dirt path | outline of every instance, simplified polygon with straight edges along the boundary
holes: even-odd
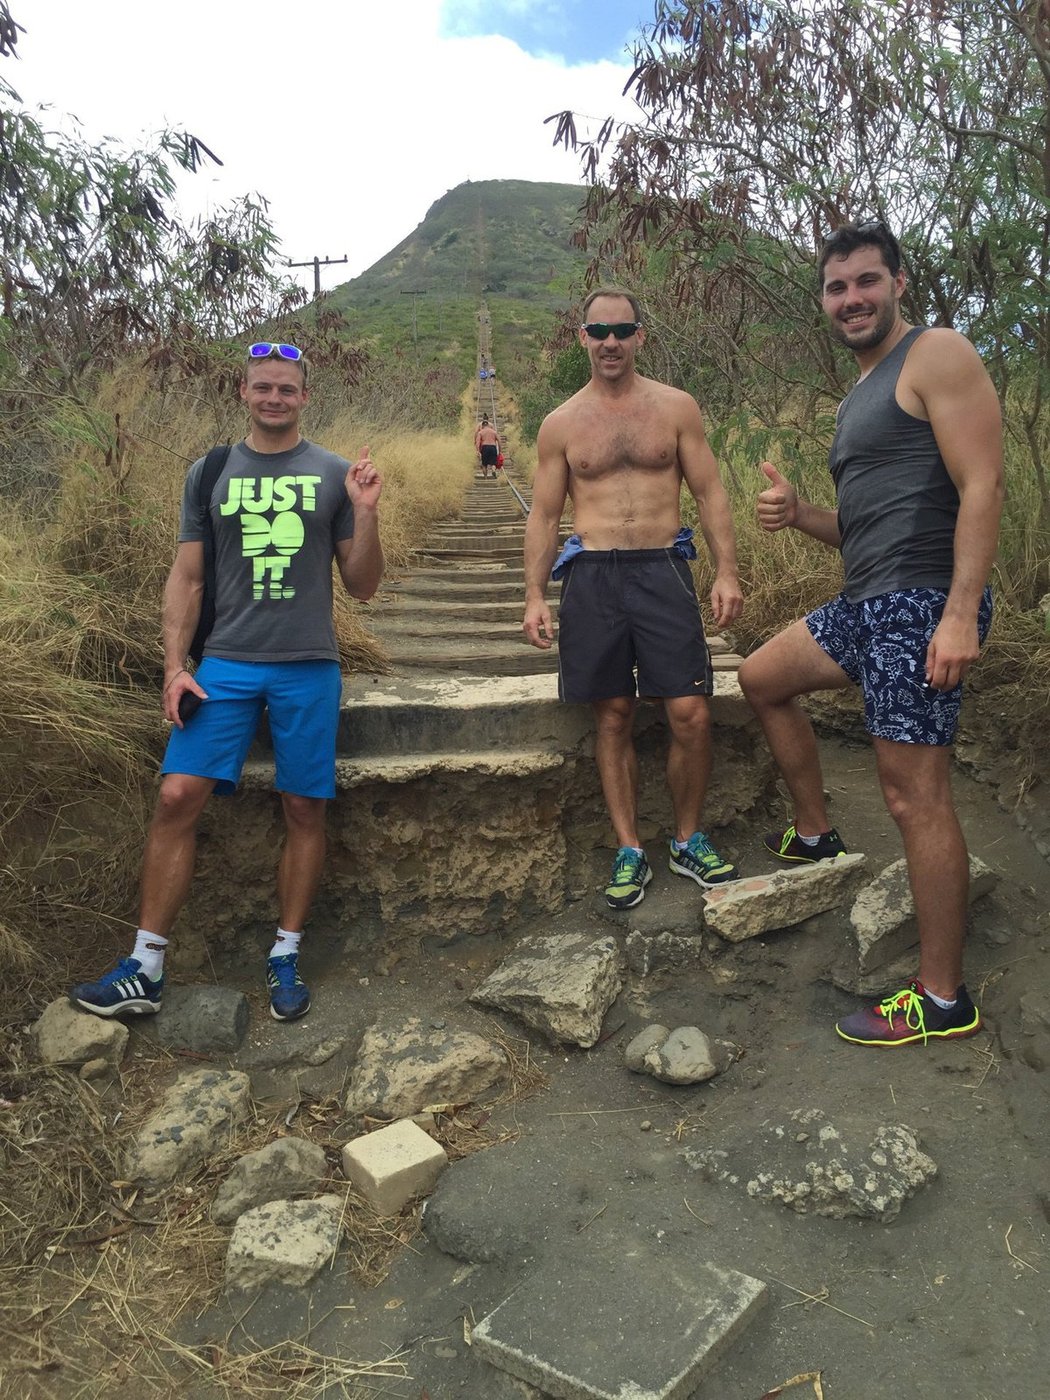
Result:
[[[594,1268],[579,1267],[579,1289],[598,1295],[611,1260],[633,1268],[626,1241],[637,1234],[767,1281],[772,1302],[691,1400],[759,1400],[771,1387],[801,1372],[822,1370],[825,1400],[874,1400],[913,1392],[932,1400],[989,1400],[1046,1394],[1050,1268],[1050,1098],[1047,1075],[1022,1061],[1018,1027],[1022,995],[1050,1008],[1050,869],[982,787],[960,776],[955,785],[970,848],[1000,873],[1000,887],[975,907],[967,955],[967,980],[986,1018],[986,1030],[968,1042],[879,1053],[845,1045],[832,1033],[832,1021],[857,1003],[824,980],[843,933],[843,915],[824,915],[793,931],[714,952],[707,968],[631,980],[606,1019],[607,1038],[592,1051],[553,1052],[510,1020],[471,1008],[467,998],[514,938],[469,938],[446,948],[399,942],[400,960],[329,931],[327,958],[313,963],[312,1035],[329,1028],[356,1038],[372,1019],[413,1015],[517,1038],[549,1080],[545,1091],[496,1112],[487,1131],[513,1139],[485,1154],[503,1203],[497,1216],[479,1199],[480,1220],[554,1247],[586,1230]],[[479,1319],[504,1299],[529,1271],[526,1258],[463,1264],[419,1237],[376,1291],[361,1289],[339,1268],[306,1293],[262,1296],[238,1332],[240,1346],[260,1346],[300,1332],[322,1353],[374,1356],[403,1347],[411,1380],[385,1380],[382,1394],[439,1400],[461,1395],[496,1400],[523,1393],[477,1358],[464,1342],[463,1317]],[[680,1154],[751,1132],[797,1108],[914,1127],[940,1174],[889,1225],[801,1216],[699,1178]],[[671,1088],[623,1069],[622,1045],[650,1021],[696,1025],[741,1047],[741,1058],[722,1078],[691,1088]],[[877,870],[900,855],[898,838],[878,795],[869,751],[828,740],[823,747],[834,820],[852,848],[868,851]],[[643,911],[651,928],[684,926],[699,893],[657,863]],[[632,916],[608,915],[596,894],[568,908],[542,930],[630,928]],[[295,1079],[297,1093],[338,1094],[349,1062],[346,1054]],[[769,868],[755,828],[720,842],[748,873]],[[254,1014],[249,1058],[289,1030]],[[222,1305],[203,1316],[193,1339],[225,1336],[232,1322]],[[256,1091],[284,1102],[288,1076],[256,1074]]]

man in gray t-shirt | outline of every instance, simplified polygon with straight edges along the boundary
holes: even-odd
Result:
[[[991,618],[990,578],[1003,496],[1001,415],[995,389],[974,347],[953,329],[909,327],[900,312],[906,277],[897,240],[880,220],[841,226],[824,242],[819,265],[822,305],[833,336],[852,352],[861,373],[840,407],[829,462],[839,509],[814,508],[769,462],[761,467],[769,483],[758,499],[759,522],[770,532],[792,527],[842,552],[845,574],[843,592],[757,649],[740,667],[739,682],[758,715],[794,803],[793,824],[764,838],[771,855],[795,864],[838,858],[846,849],[829,822],[815,737],[796,697],[817,690],[860,684],[884,800],[902,835],[919,934],[918,977],[880,1002],[841,1019],[835,1027],[842,1039],[865,1046],[890,1047],[970,1036],[980,1030],[980,1015],[963,982],[962,956],[968,900],[968,855],[951,794],[951,759],[964,675],[977,657]]]
[[[278,876],[278,929],[265,968],[273,1017],[294,1020],[308,1011],[311,997],[298,971],[299,941],[325,862],[325,803],[333,796],[341,679],[332,615],[332,561],[349,595],[364,600],[373,596],[384,571],[377,519],[381,482],[366,447],[353,465],[299,436],[299,420],[308,398],[305,360],[297,346],[262,342],[250,347],[239,390],[252,425],[245,439],[233,445],[205,505],[201,500],[202,459],[191,467],[184,492],[176,557],[164,591],[164,715],[174,726],[162,767],[164,776],[143,859],[139,926],[133,952],[96,982],[79,984],[70,992],[73,1005],[102,1016],[157,1012],[161,1004],[164,953],[175,918],[188,896],[193,870],[197,822],[210,795],[233,792],[264,707],[268,713],[286,829]],[[196,672],[187,669],[187,655],[200,616],[204,579],[204,541],[209,525],[214,543],[215,621]]]

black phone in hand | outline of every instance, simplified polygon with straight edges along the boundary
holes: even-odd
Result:
[[[196,693],[192,691],[184,691],[180,697],[178,705],[178,711],[179,717],[183,724],[187,723],[200,707],[203,699]]]

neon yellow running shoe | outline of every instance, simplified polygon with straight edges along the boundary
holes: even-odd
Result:
[[[631,847],[620,847],[614,861],[612,880],[605,890],[606,901],[612,908],[627,909],[638,905],[644,897],[645,886],[652,880],[652,872],[644,854]]]
[[[921,983],[916,980],[904,989],[887,998],[874,1007],[858,1011],[838,1022],[835,1029],[842,1038],[853,1043],[882,1048],[888,1048],[922,1041],[964,1038],[976,1034],[981,1028],[980,1014],[964,985],[958,988],[954,1007],[942,1009],[929,997]]]

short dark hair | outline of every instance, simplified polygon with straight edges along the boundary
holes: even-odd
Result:
[[[879,248],[884,264],[894,278],[900,270],[903,262],[899,242],[882,219],[869,219],[843,224],[826,236],[821,248],[818,265],[818,275],[821,288],[823,288],[826,264],[831,257],[846,257],[861,247],[868,246]]]
[[[586,323],[589,310],[593,302],[600,297],[615,297],[627,299],[630,303],[635,321],[641,323],[643,319],[640,303],[634,293],[622,287],[616,286],[603,286],[592,291],[584,301],[581,312],[581,323]]]

